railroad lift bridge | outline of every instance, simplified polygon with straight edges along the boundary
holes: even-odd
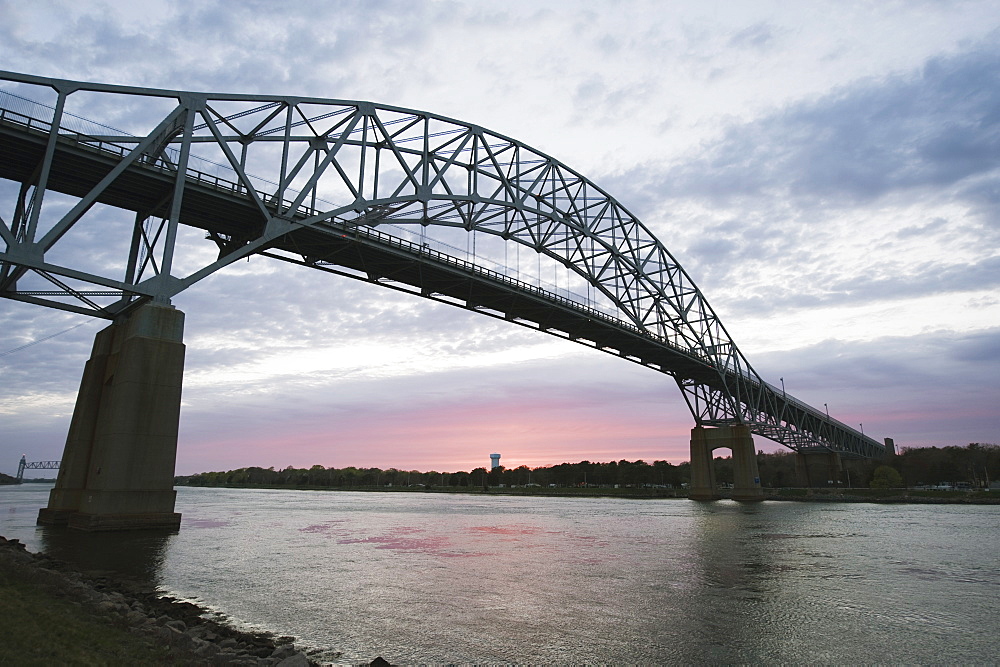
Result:
[[[186,92],[78,82],[0,71],[0,191],[9,202],[0,212],[0,297],[110,320],[98,334],[84,371],[56,485],[38,522],[92,530],[179,526],[173,486],[184,357],[183,314],[170,304],[173,296],[238,260],[258,255],[407,292],[573,340],[673,377],[693,417],[691,498],[718,498],[712,465],[713,449],[730,448],[735,462],[734,499],[761,499],[752,435],[764,436],[802,454],[821,455],[835,475],[842,457],[881,458],[886,446],[765,382],[747,362],[692,279],[648,228],[604,190],[562,163],[511,138],[436,114],[359,101]],[[73,252],[76,235],[97,233],[103,251],[85,256]],[[541,282],[540,275],[564,275],[562,288]],[[521,276],[525,264],[538,264],[538,275],[531,281]]]
[[[58,470],[60,466],[60,461],[44,461],[28,462],[24,454],[19,461],[18,471],[15,479],[19,485],[21,482],[22,484],[25,470]]]

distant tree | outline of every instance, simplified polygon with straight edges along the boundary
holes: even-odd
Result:
[[[870,484],[871,488],[900,488],[904,486],[903,479],[899,472],[893,467],[887,465],[883,465],[876,468],[874,471],[872,480]]]
[[[355,467],[351,466],[345,468],[340,471],[340,485],[346,487],[354,487],[359,483],[359,479],[362,473]]]
[[[487,486],[487,482],[486,478],[487,472],[485,467],[479,467],[472,470],[469,474],[469,486],[480,486],[484,487]]]
[[[496,486],[503,483],[503,474],[505,470],[504,466],[501,465],[490,469],[488,476],[488,482],[490,486]]]
[[[531,472],[527,465],[522,465],[510,471],[511,474],[512,484],[522,485],[527,485]]]
[[[310,468],[306,472],[304,476],[306,480],[306,484],[310,486],[328,486],[330,482],[330,476],[325,467],[319,464],[315,464]]]
[[[714,462],[714,468],[717,483],[734,484],[734,469],[731,455],[726,457],[715,457]]]

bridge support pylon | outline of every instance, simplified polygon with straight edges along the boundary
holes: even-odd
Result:
[[[48,506],[39,511],[38,524],[63,525],[82,530],[95,531],[155,528],[177,530],[181,514],[174,512],[176,493],[173,488],[184,358],[183,313],[168,305],[147,304],[134,311],[124,322],[117,322],[97,333],[91,357],[85,367],[55,488],[51,491]]]
[[[801,452],[795,452],[794,457],[796,481],[799,487],[807,488],[811,488],[811,478],[809,474],[809,462],[806,455]]]
[[[843,460],[838,452],[832,451],[828,452],[806,453],[799,452],[795,453],[795,465],[798,482],[801,487],[809,488],[813,486],[825,487],[831,484],[835,486],[841,484],[844,470]],[[818,465],[811,465],[812,460],[819,461]],[[814,479],[818,479],[816,483],[812,483]]]
[[[734,485],[732,495],[733,500],[754,501],[763,500],[764,496],[760,481],[756,458],[756,453],[749,427],[742,425],[734,425],[714,428],[694,427],[691,432],[691,485],[688,498],[695,500],[715,500],[721,497],[716,484],[712,452],[718,448],[729,448],[732,453],[734,469]]]

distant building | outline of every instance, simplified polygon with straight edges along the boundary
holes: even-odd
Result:
[[[501,454],[497,453],[492,453],[494,454],[490,454],[491,464],[491,470],[500,467],[500,462]]]

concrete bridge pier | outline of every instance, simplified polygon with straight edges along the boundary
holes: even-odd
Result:
[[[734,486],[732,496],[734,500],[754,501],[763,500],[763,492],[760,482],[754,445],[749,427],[741,425],[714,428],[694,427],[691,432],[691,485],[688,497],[694,500],[712,500],[721,498],[716,483],[713,462],[713,451],[718,448],[729,448],[732,453],[734,468]]]
[[[796,479],[798,487],[811,488],[811,480],[809,472],[809,462],[807,456],[800,452],[796,452],[794,458]]]
[[[816,486],[826,487],[830,481],[835,485],[841,484],[844,470],[843,462],[839,453],[834,451],[822,452],[807,453],[797,452],[795,456],[796,476],[797,474],[799,486],[808,488],[814,485],[811,481],[816,480]],[[820,463],[813,464],[814,460]]]
[[[146,528],[179,529],[180,514],[174,512],[175,494],[173,487],[184,358],[183,313],[168,305],[146,304],[126,318],[97,333],[91,357],[85,367],[55,488],[51,491],[48,506],[39,511],[38,524],[67,525],[71,528],[92,531],[141,529]]]
[[[843,484],[844,470],[843,462],[839,453],[834,451],[826,455],[827,481],[832,481],[835,485],[839,485]]]

